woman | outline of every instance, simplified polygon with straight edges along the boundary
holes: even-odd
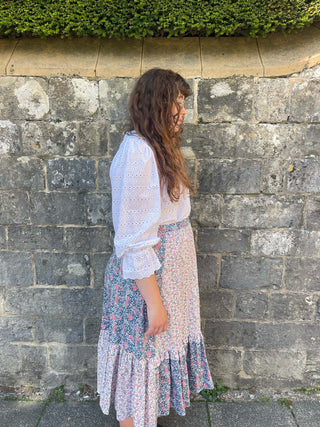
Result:
[[[185,415],[185,407],[190,405],[190,392],[198,392],[204,388],[214,388],[207,362],[200,326],[199,297],[196,260],[192,229],[189,221],[190,205],[189,195],[193,188],[186,173],[180,147],[183,118],[186,113],[184,101],[191,93],[190,87],[180,75],[170,70],[152,69],[143,74],[137,82],[130,97],[129,108],[132,130],[126,134],[113,160],[110,171],[112,190],[112,212],[115,231],[114,245],[115,249],[106,268],[102,320],[98,348],[98,390],[102,412],[108,414],[110,403],[114,402],[120,427],[153,427],[157,425],[157,417],[169,414],[170,407],[174,407],[178,415]]]

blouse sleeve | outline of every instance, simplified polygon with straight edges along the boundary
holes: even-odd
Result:
[[[160,263],[152,247],[160,241],[157,235],[161,211],[160,185],[157,167],[152,149],[138,137],[130,137],[126,142],[122,143],[112,163],[110,172],[112,187],[112,213],[115,232],[114,242],[116,255],[122,258],[122,272],[124,279],[139,279],[148,277],[161,267]]]

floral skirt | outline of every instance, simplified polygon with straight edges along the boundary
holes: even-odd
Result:
[[[100,396],[100,405],[103,412],[108,415],[110,404],[114,403],[118,421],[122,421],[129,417],[133,417],[135,427],[156,427],[157,417],[169,414],[170,407],[174,408],[179,415],[185,415],[185,408],[190,405],[190,391],[197,393],[205,388],[212,389],[213,385],[206,357],[204,344],[200,326],[199,296],[196,259],[193,234],[189,218],[179,222],[160,226],[158,232],[160,241],[154,248],[162,267],[155,273],[163,303],[168,315],[168,329],[157,336],[143,337],[148,325],[146,305],[134,280],[121,278],[121,260],[113,253],[108,263],[105,274],[101,329],[98,345],[97,389]]]

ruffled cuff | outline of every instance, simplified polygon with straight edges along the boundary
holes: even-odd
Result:
[[[128,252],[123,255],[122,264],[122,273],[124,279],[140,279],[145,278],[150,276],[157,270],[162,266],[152,247],[148,247],[137,251],[132,251]]]

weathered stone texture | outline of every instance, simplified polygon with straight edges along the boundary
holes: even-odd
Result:
[[[304,81],[295,83],[292,89],[291,99],[291,103],[290,120],[300,122],[320,122],[320,80],[316,79],[312,79]]]
[[[79,286],[90,286],[90,271],[89,256],[85,254],[51,253],[36,253],[35,256],[36,280],[36,285],[51,285],[58,286],[56,285]]]
[[[200,80],[199,87],[198,96],[201,100],[198,106],[198,114],[201,119],[206,122],[213,122],[245,120],[251,121],[253,112],[254,86],[253,78],[236,78]]]
[[[263,320],[268,317],[268,296],[266,293],[250,292],[242,292],[237,294],[236,306],[235,313],[235,318],[242,319]]]
[[[45,225],[63,225],[72,224],[85,225],[85,199],[84,194],[79,193],[73,194],[75,193],[52,192],[48,193],[42,192],[32,192],[30,196],[30,203],[31,219],[34,224]]]
[[[48,116],[49,110],[48,83],[44,78],[22,77],[2,77],[0,80],[0,120],[9,120],[16,119],[20,120],[24,119],[31,120],[46,120]]]
[[[292,171],[288,175],[287,187],[289,192],[300,193],[319,193],[320,183],[320,159],[304,159],[292,162]]]
[[[9,156],[0,158],[0,189],[34,190],[40,190],[45,188],[44,169],[44,165],[43,160],[24,156],[16,158],[16,157]]]
[[[233,195],[235,196],[225,196],[222,209],[222,226],[226,228],[254,228],[258,229],[267,228],[284,228],[288,227],[297,228],[301,226],[304,201],[303,197],[294,197],[290,198],[286,196],[266,196],[250,197]]]
[[[17,125],[13,123],[8,120],[0,120],[0,155],[7,154],[17,154],[20,150],[20,140]]]
[[[94,190],[96,187],[96,174],[95,161],[94,159],[74,158],[69,159],[59,158],[49,159],[47,167],[48,169],[48,185],[50,190],[66,189],[75,190],[80,190],[84,191],[89,190]]]
[[[311,291],[320,292],[320,277],[319,258],[291,258],[287,257],[285,269],[286,271],[285,278],[285,285],[288,290],[295,292],[313,292]]]
[[[33,286],[33,278],[32,257],[30,253],[20,252],[6,252],[2,251],[4,252],[0,252],[0,286]]]
[[[257,86],[256,105],[256,119],[260,122],[283,122],[287,121],[289,113],[289,98],[290,92],[289,88],[290,84],[289,79],[283,78],[266,78],[264,79],[259,79]]]
[[[56,123],[55,122],[27,121],[20,124],[22,139],[22,152],[27,155],[41,155],[45,156],[52,155],[56,155],[69,156],[77,153],[77,140],[76,123],[72,122],[64,121]]]
[[[33,323],[34,338],[35,342],[44,343],[49,342],[66,343],[79,343],[83,342],[83,320],[82,316],[72,317],[43,316],[38,316],[34,318]]]
[[[226,230],[206,228],[200,228],[198,235],[198,248],[200,252],[207,253],[223,253],[242,254],[246,254],[248,251],[248,243],[249,233],[235,230]]]
[[[128,118],[128,110],[127,108],[128,98],[136,80],[134,79],[113,78],[108,80],[99,80],[99,91],[100,109],[102,116],[108,120],[116,122],[122,122]]]
[[[259,161],[249,160],[204,160],[200,162],[199,181],[199,191],[206,193],[227,193],[231,194],[240,193],[259,193],[260,189],[260,171],[261,165]]]
[[[315,302],[313,296],[309,294],[299,295],[292,295],[277,293],[270,295],[270,318],[274,320],[281,321],[290,321],[294,320],[309,321],[314,319],[315,306]]]
[[[0,192],[0,224],[17,224],[26,223],[30,222],[30,215],[29,202],[28,197],[26,192],[5,192]]]
[[[49,81],[49,92],[51,119],[63,121],[82,120],[96,115],[99,109],[98,90],[98,86],[97,82],[84,79],[76,78],[71,79],[65,78],[51,78]]]
[[[92,193],[87,195],[87,220],[89,225],[106,225],[112,227],[111,195],[104,193]]]
[[[25,225],[27,226],[8,226],[8,248],[14,250],[33,250],[37,249],[48,250],[64,250],[63,234],[64,233],[63,228],[54,227],[50,226],[45,227],[45,226],[40,227],[29,225],[31,226]]]
[[[222,290],[216,290],[214,291],[203,291],[200,293],[201,313],[201,317],[208,319],[229,319],[233,316],[234,295],[229,292]]]
[[[254,351],[250,352],[246,352],[244,360],[244,369],[247,374],[252,376],[273,377],[276,379],[281,378],[288,380],[292,378],[297,379],[302,379],[305,365],[304,353],[298,352],[258,351]]]
[[[320,366],[320,268],[320,136],[319,71],[305,70],[298,75],[278,78],[251,78],[238,76],[220,79],[188,79],[195,93],[185,102],[188,110],[181,142],[188,173],[197,190],[191,200],[192,208],[191,218],[197,251],[202,323],[208,358],[214,377],[233,387],[294,387],[318,383]],[[74,77],[0,77],[0,322],[1,326],[0,385],[27,384],[51,388],[66,384],[72,388],[84,383],[96,385],[96,355],[102,310],[105,267],[113,250],[113,238],[110,165],[128,127],[127,101],[136,78],[89,79]]]
[[[283,266],[283,262],[281,258],[265,257],[242,257],[231,256],[227,257],[222,257],[221,266],[220,287],[232,289],[279,289],[281,285]]]

